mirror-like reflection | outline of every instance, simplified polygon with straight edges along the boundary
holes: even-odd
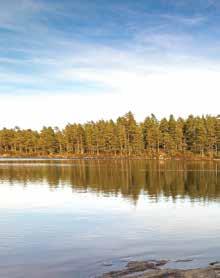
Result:
[[[0,160],[0,277],[9,278],[73,278],[81,278],[94,277],[98,273],[106,272],[125,266],[127,257],[134,260],[167,258],[173,260],[190,258],[193,262],[180,266],[188,268],[207,265],[210,261],[218,261],[220,257],[220,163],[216,161],[210,162],[188,161],[109,160]]]
[[[104,194],[107,196],[116,196],[121,195],[125,198],[129,198],[136,202],[138,201],[139,195],[144,193],[156,199],[161,195],[174,198],[179,197],[190,197],[191,199],[200,198],[206,200],[217,200],[220,196],[220,164],[217,162],[194,162],[172,161],[155,161],[137,160],[95,161],[54,161],[36,161],[26,162],[22,161],[12,162],[0,162],[0,182],[7,182],[12,185],[19,184],[26,186],[31,182],[37,184],[45,182],[52,188],[57,188],[61,186],[71,186],[73,190],[90,191]]]

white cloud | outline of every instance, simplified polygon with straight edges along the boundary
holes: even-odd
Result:
[[[219,96],[220,87],[219,80],[220,76],[220,72],[204,70],[183,70],[179,71],[162,73],[153,73],[150,75],[140,74],[129,72],[113,72],[109,74],[108,72],[100,72],[79,76],[79,78],[92,79],[107,85],[111,85],[115,88],[111,91],[100,94],[92,93],[88,95],[63,93],[59,95],[42,95],[42,94],[30,96],[1,96],[1,107],[0,112],[1,126],[13,127],[17,125],[27,128],[28,127],[40,128],[44,125],[63,126],[69,122],[83,122],[93,120],[115,118],[130,110],[134,112],[138,120],[143,120],[148,114],[153,113],[160,117],[167,116],[172,113],[177,116],[186,116],[191,113],[196,114],[218,114],[219,110],[220,94]]]
[[[139,10],[134,12],[132,18],[137,19],[140,13],[141,18],[145,18],[145,22],[132,21],[133,29],[129,31],[128,38],[123,39],[123,34],[119,34],[118,40],[103,40],[103,32],[96,41],[100,26],[86,27],[83,34],[60,30],[56,25],[48,24],[51,14],[55,19],[57,15],[61,21],[67,15],[69,20],[71,14],[60,5],[54,6],[42,1],[38,2],[25,0],[20,0],[13,5],[14,1],[10,0],[1,5],[0,18],[0,26],[7,26],[17,32],[10,37],[7,32],[1,37],[0,76],[0,108],[1,126],[13,127],[17,125],[24,127],[39,128],[43,125],[63,126],[68,122],[78,121],[82,122],[104,118],[115,118],[131,109],[141,121],[147,114],[154,113],[161,117],[172,113],[178,116],[184,116],[190,113],[199,114],[218,114],[219,88],[219,74],[220,70],[218,60],[209,60],[209,53],[203,56],[194,54],[199,42],[190,32],[177,33],[173,31],[173,24],[196,26],[204,22],[206,18],[200,16],[192,17],[162,14],[157,15],[159,19],[155,24],[154,14],[143,15]],[[117,30],[108,25],[104,25],[101,29],[114,35]],[[7,44],[7,51],[14,55],[4,56],[4,51]],[[92,40],[88,39],[92,31],[97,35]],[[217,41],[210,47],[218,49]],[[81,17],[74,13],[73,17]]]
[[[206,22],[207,18],[206,16],[202,15],[186,16],[182,15],[178,15],[172,14],[173,15],[167,14],[162,14],[161,17],[165,19],[167,19],[176,24],[182,24],[186,25],[191,26],[201,25],[202,23]]]

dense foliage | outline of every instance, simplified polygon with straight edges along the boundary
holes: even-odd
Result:
[[[62,131],[58,128],[44,127],[40,132],[29,129],[24,130],[17,127],[13,129],[3,128],[0,132],[0,151],[1,155],[14,155],[39,156],[37,155],[83,156],[90,155],[94,156],[107,155],[120,155],[124,156],[137,155],[145,155],[149,157],[184,156],[199,155],[197,156],[220,157],[220,118],[212,116],[195,117],[191,115],[186,119],[180,118],[176,119],[171,115],[168,119],[164,118],[159,120],[153,115],[146,118],[142,123],[137,123],[132,113],[128,112],[125,116],[118,118],[116,122],[112,120],[107,121],[103,120],[95,122],[92,121],[85,124],[68,124]]]

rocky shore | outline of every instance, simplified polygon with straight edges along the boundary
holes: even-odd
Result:
[[[157,261],[153,260],[148,261],[132,261],[128,263],[125,269],[117,271],[113,271],[108,273],[103,274],[100,278],[169,278],[167,277],[174,278],[176,277],[181,278],[209,278],[220,277],[220,262],[212,262],[208,267],[204,268],[192,269],[186,270],[165,268],[165,265],[169,262],[166,260],[159,260]]]

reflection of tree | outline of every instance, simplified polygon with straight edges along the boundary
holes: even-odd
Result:
[[[6,181],[13,185],[18,183],[28,187],[29,182],[38,184],[43,183],[47,183],[51,188],[55,188],[63,186],[71,186],[74,191],[88,191],[107,195],[108,196],[116,196],[121,195],[125,198],[129,198],[136,202],[142,192],[156,199],[162,195],[166,197],[179,198],[190,197],[192,200],[196,198],[207,200],[214,200],[220,197],[220,175],[219,164],[214,162],[196,162],[168,161],[164,162],[140,160],[100,160],[90,161],[81,160],[77,161],[63,161],[53,162],[53,161],[24,163],[22,162],[14,164],[10,163],[0,163],[0,180],[4,182]]]

